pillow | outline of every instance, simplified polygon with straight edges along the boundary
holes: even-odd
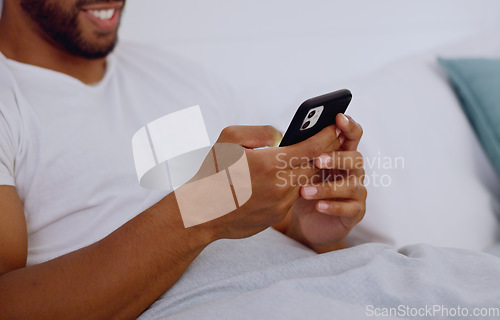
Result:
[[[445,69],[458,96],[462,107],[467,116],[498,175],[500,176],[500,60],[496,59],[444,59],[440,58],[439,63]]]
[[[495,214],[500,191],[500,180],[488,159],[453,90],[449,84],[445,73],[438,63],[436,56],[485,56],[498,57],[500,47],[485,49],[489,42],[482,40],[477,46],[475,41],[467,42],[464,48],[441,49],[437,52],[432,52],[403,59],[364,77],[343,82],[342,86],[350,89],[354,98],[347,112],[363,125],[365,134],[358,148],[365,157],[366,183],[368,189],[367,210],[365,218],[352,232],[349,239],[353,244],[369,241],[379,241],[389,243],[398,247],[415,243],[424,243],[441,246],[482,250],[494,243],[498,227]]]

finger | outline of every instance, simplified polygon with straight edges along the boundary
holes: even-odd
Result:
[[[352,170],[356,170],[363,169],[364,163],[363,157],[360,152],[354,151],[336,151],[334,152],[320,155],[319,157],[315,159],[315,164],[318,168],[323,169],[329,169]]]
[[[360,177],[348,177],[350,178],[330,181],[302,186],[300,192],[302,197],[307,200],[320,199],[366,199],[367,193],[365,186],[364,186]]]
[[[271,126],[268,125],[264,126],[231,126],[224,128],[217,142],[224,143],[235,143],[247,148],[256,148],[270,146],[270,147],[278,145],[282,138],[281,132]]]
[[[362,183],[364,182],[365,174],[365,170],[363,169],[344,170],[336,169],[323,169],[322,168],[321,173],[322,180],[318,180],[317,182],[328,182],[335,181],[341,179],[347,179],[350,177],[357,177],[361,182]]]
[[[334,181],[338,179],[346,179],[348,176],[349,172],[344,170],[328,169],[321,169],[319,174],[320,178],[315,180],[314,179],[312,184],[318,184],[323,182]]]
[[[363,219],[366,211],[366,208],[363,202],[355,201],[325,201],[324,200],[316,202],[316,210],[320,213],[328,215],[340,217],[340,220],[346,230],[350,230]]]
[[[310,138],[297,144],[281,148],[285,154],[284,157],[288,162],[291,167],[299,165],[302,163],[314,160],[317,157],[326,152],[333,150],[337,150],[341,145],[336,133],[336,127],[332,125],[325,128],[317,134]]]
[[[329,215],[340,216],[347,218],[356,218],[363,214],[364,206],[361,202],[352,200],[348,201],[335,201],[321,200],[316,203],[315,208],[318,212]]]
[[[315,168],[308,169],[302,168],[301,169],[297,169],[290,171],[293,177],[293,181],[295,185],[301,186],[310,185],[316,183],[322,179],[322,171]]]
[[[342,150],[356,150],[356,149],[363,134],[363,130],[361,126],[356,122],[350,116],[342,114],[338,114],[336,117],[336,123],[337,127],[342,131],[340,138],[344,138],[342,146]]]
[[[321,180],[321,170],[316,168],[311,164],[309,168],[301,167],[296,168],[298,169],[286,170],[280,170],[276,172],[276,182],[277,186],[285,187],[309,185]]]

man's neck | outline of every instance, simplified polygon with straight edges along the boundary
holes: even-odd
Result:
[[[61,48],[45,35],[40,35],[41,31],[34,23],[29,24],[17,23],[14,21],[22,21],[26,19],[15,19],[20,17],[15,16],[24,14],[21,11],[14,14],[10,11],[8,16],[4,14],[0,20],[0,51],[8,58],[20,62],[33,65],[63,73],[73,77],[86,84],[93,84],[98,82],[104,77],[106,65],[106,58],[91,60],[79,57],[70,54]],[[6,5],[3,10],[10,10]]]

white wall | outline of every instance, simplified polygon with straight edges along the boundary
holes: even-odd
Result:
[[[341,79],[355,77],[376,69],[394,59],[456,41],[486,29],[500,25],[500,0],[343,0],[257,0],[249,1],[227,0],[128,0],[121,32],[121,39],[159,43],[174,51],[198,61],[230,81],[240,97],[252,97],[252,104],[265,105],[269,108],[289,108],[291,104],[316,93],[315,87],[324,88],[330,83],[338,84]],[[266,119],[253,119],[255,123]]]

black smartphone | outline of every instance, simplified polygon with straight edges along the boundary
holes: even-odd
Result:
[[[333,92],[309,99],[302,103],[296,112],[279,146],[281,147],[295,144],[305,140],[313,136],[318,133],[326,127],[335,124],[335,118],[337,114],[345,112],[352,98],[351,92],[347,89],[344,89]]]

